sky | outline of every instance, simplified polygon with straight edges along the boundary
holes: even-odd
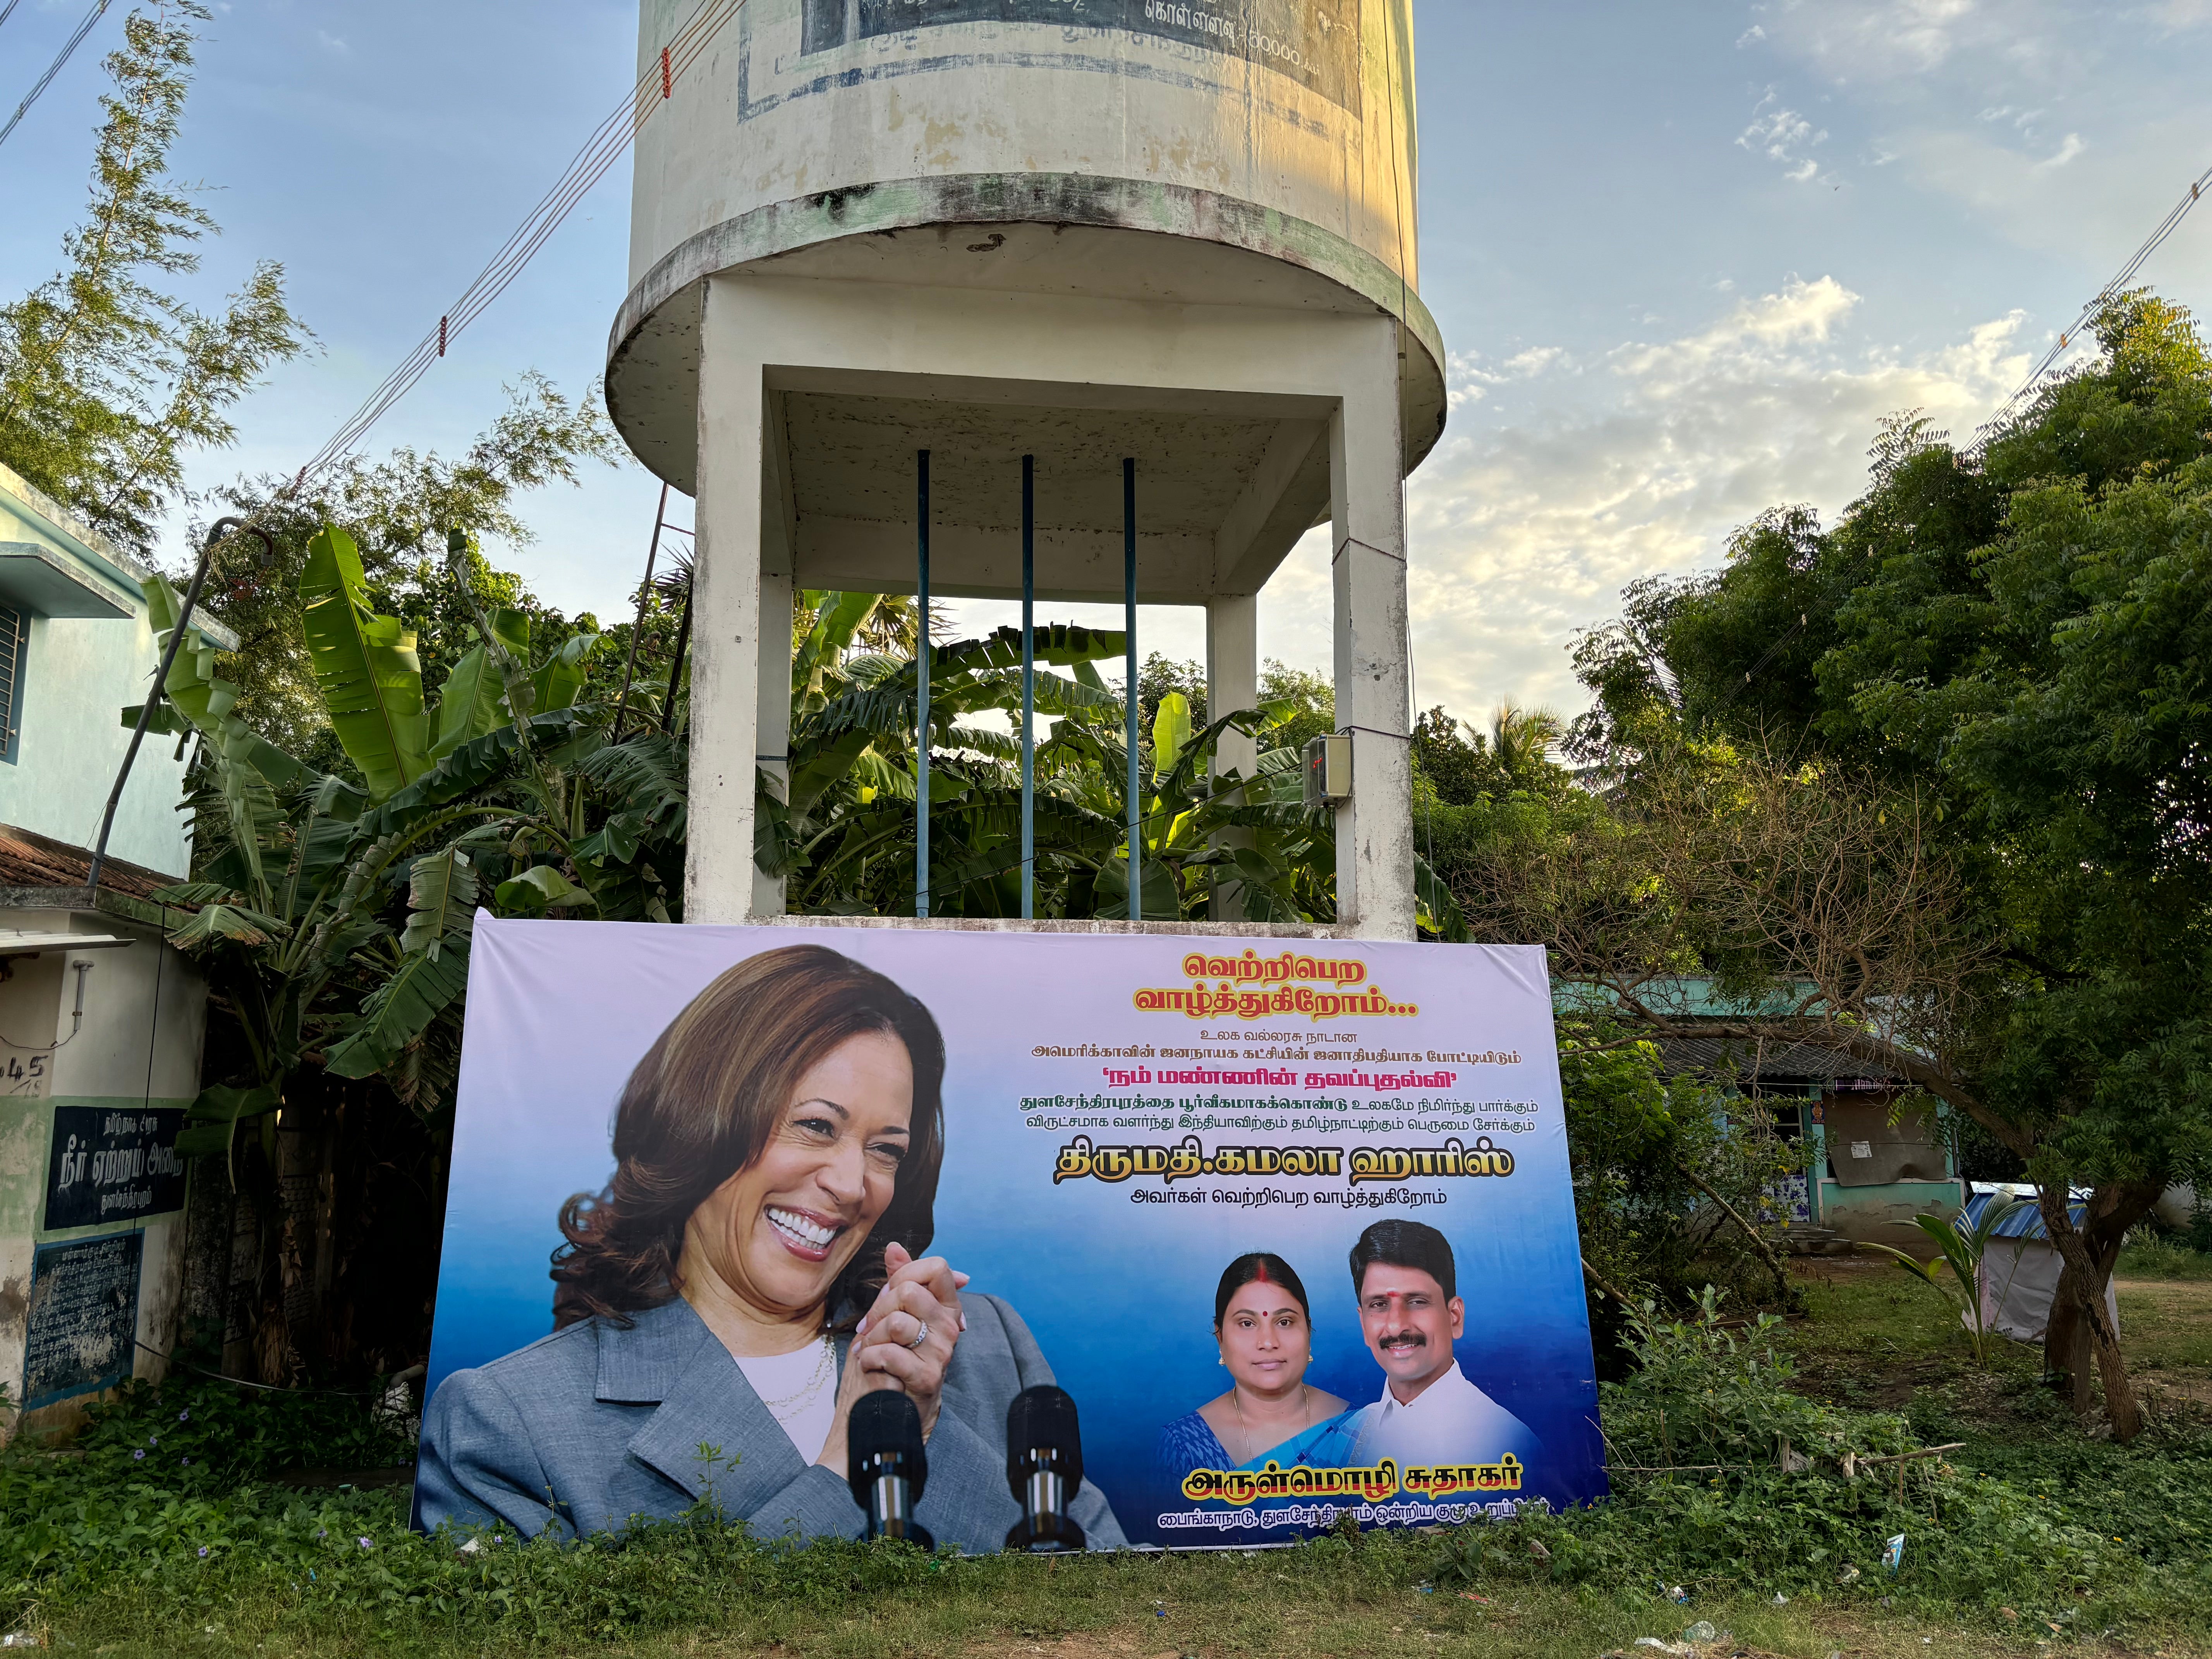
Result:
[[[1417,699],[1481,724],[1501,699],[1574,712],[1584,703],[1566,654],[1577,629],[1603,623],[1632,580],[1716,568],[1735,529],[1773,506],[1808,503],[1830,520],[1862,490],[1878,420],[1915,408],[1960,438],[1972,434],[2212,159],[2212,0],[1576,0],[1553,4],[1415,0],[1422,293],[1447,342],[1452,411],[1444,441],[1407,485]],[[216,8],[174,164],[224,228],[186,292],[212,301],[263,258],[279,259],[317,347],[240,405],[238,447],[194,461],[193,483],[299,466],[424,333],[626,93],[635,55],[634,0],[428,4],[428,0],[234,0]],[[374,431],[367,447],[459,450],[498,412],[506,385],[537,368],[575,396],[592,394],[624,281],[629,170],[618,163],[494,309]],[[83,203],[104,52],[121,33],[118,3],[0,152],[0,295],[19,294],[49,275]],[[659,486],[630,464],[526,500],[532,543],[493,551],[552,605],[615,620],[641,573]],[[1327,546],[1310,536],[1261,596],[1262,654],[1319,670],[1329,662]],[[0,33],[0,105],[12,110],[91,0],[23,0]],[[2212,210],[2191,218],[2140,278],[2202,313],[2212,308]],[[1200,657],[1201,613],[1163,606],[1140,617],[1145,648]],[[963,602],[962,631],[1011,619],[1012,607]],[[1113,623],[1119,612],[1056,605],[1048,614]]]

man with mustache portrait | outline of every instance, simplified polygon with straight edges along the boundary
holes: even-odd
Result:
[[[1470,1382],[1462,1371],[1452,1346],[1464,1333],[1465,1304],[1457,1293],[1454,1258],[1448,1241],[1437,1229],[1410,1220],[1385,1218],[1365,1230],[1349,1255],[1364,1340],[1386,1376],[1380,1399],[1365,1409],[1352,1461],[1358,1467],[1374,1467],[1387,1456],[1401,1468],[1498,1462],[1510,1453],[1527,1467],[1542,1455],[1540,1443],[1526,1425]]]

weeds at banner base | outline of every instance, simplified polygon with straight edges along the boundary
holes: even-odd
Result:
[[[2164,1428],[2128,1448],[2016,1432],[1986,1436],[1958,1455],[1867,1466],[1863,1460],[1921,1449],[1941,1419],[1847,1410],[1807,1398],[1772,1318],[1731,1332],[1711,1303],[1683,1323],[1644,1317],[1633,1339],[1641,1370],[1603,1391],[1617,1495],[1593,1510],[1435,1532],[1329,1535],[1283,1551],[1035,1560],[927,1557],[904,1547],[825,1543],[796,1550],[702,1513],[575,1547],[501,1536],[424,1538],[406,1530],[404,1489],[303,1493],[272,1479],[291,1464],[399,1463],[410,1449],[403,1425],[341,1396],[289,1395],[246,1401],[223,1384],[198,1382],[136,1390],[63,1453],[18,1449],[0,1457],[0,1624],[88,1650],[174,1651],[185,1632],[213,1649],[346,1649],[395,1639],[438,1648],[643,1641],[708,1630],[744,1648],[963,1650],[1000,1631],[1035,1641],[1157,1618],[1162,1638],[1128,1650],[1193,1650],[1219,1639],[1291,1653],[1368,1650],[1403,1629],[1434,1631],[1466,1651],[1595,1653],[1649,1634],[1672,1640],[1702,1619],[1746,1644],[1827,1653],[1835,1632],[1856,1651],[1911,1629],[1955,1651],[2119,1634],[2178,1656],[2212,1625],[2212,1436]],[[1899,1571],[1882,1570],[1885,1541],[1907,1538]]]

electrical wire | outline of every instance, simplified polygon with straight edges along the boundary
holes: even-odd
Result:
[[[20,0],[7,0],[6,5],[0,8],[0,26],[3,26],[20,3]]]
[[[63,69],[111,4],[112,0],[95,0],[91,9],[77,27],[58,55],[8,120],[4,127],[0,127],[0,144],[3,144],[32,106]],[[0,22],[4,22],[18,0],[10,0],[6,12],[0,12]]]
[[[133,1338],[135,1346],[168,1364],[179,1365],[209,1379],[262,1392],[325,1395],[356,1399],[381,1399],[389,1394],[391,1382],[411,1380],[411,1375],[422,1368],[414,1367],[389,1377],[384,1388],[367,1390],[346,1389],[286,1384],[270,1384],[215,1370],[162,1351],[140,1339]]]
[[[2212,167],[2209,167],[2189,184],[2187,191],[2167,212],[2117,273],[2083,308],[2073,325],[2063,332],[2023,382],[1990,416],[1977,428],[1975,441],[1966,453],[1978,455],[2000,432],[2060,359],[2111,301],[2130,283],[2153,253],[2168,240],[2208,189],[2212,191]]]
[[[502,295],[580,202],[629,148],[657,106],[672,99],[676,86],[748,0],[703,0],[620,105],[593,131],[556,182],[427,334],[301,470],[293,483],[295,493],[306,480],[341,459],[446,354],[453,340]]]

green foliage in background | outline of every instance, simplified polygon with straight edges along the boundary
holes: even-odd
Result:
[[[2203,732],[2212,726],[2212,354],[2186,310],[2141,289],[2112,296],[2096,319],[2097,357],[2054,379],[1976,450],[1960,450],[1915,412],[1886,420],[1874,446],[1869,489],[1829,526],[1803,507],[1775,508],[1741,530],[1721,570],[1632,586],[1620,620],[1580,641],[1577,669],[1598,701],[1571,736],[1643,854],[1669,823],[1729,823],[1732,774],[1765,819],[1675,857],[1577,897],[1621,955],[1685,956],[1756,1011],[1763,995],[1808,1010],[1798,1029],[1932,1092],[2001,1146],[2046,1193],[2094,1188],[2079,1233],[2056,1200],[2044,1218],[2066,1266],[2045,1350],[2050,1369],[2084,1377],[2076,1402],[2088,1411],[2092,1352],[2117,1432],[2141,1430],[2118,1337],[2098,1310],[2119,1243],[2169,1183],[2212,1173],[2212,844]],[[1784,1017],[1737,1022],[1765,1036],[1790,1036]],[[1793,849],[1835,844],[1824,872]]]
[[[449,642],[441,694],[427,701],[415,631],[374,608],[357,547],[346,532],[327,526],[310,540],[299,582],[302,633],[329,722],[362,784],[317,770],[259,738],[234,711],[238,696],[206,647],[179,652],[167,681],[161,728],[200,739],[191,775],[197,878],[167,896],[196,909],[172,940],[194,955],[236,1019],[248,1052],[251,1074],[217,1081],[193,1106],[187,1152],[229,1151],[249,1117],[270,1144],[286,1082],[313,1052],[337,1077],[385,1076],[404,1099],[429,1109],[450,1092],[475,906],[537,915],[563,908],[603,917],[665,920],[686,818],[681,764],[665,737],[650,731],[611,746],[605,710],[578,703],[598,635],[573,634],[534,653],[527,613],[487,608],[466,586],[473,546],[456,531],[448,550],[472,616],[464,650]],[[147,586],[156,621],[173,626],[177,599],[158,577]]]
[[[1297,743],[1334,722],[1319,679],[1269,664],[1260,707],[1201,720],[1203,684],[1191,684],[1190,667],[1153,657],[1139,672],[1139,800],[1143,916],[1164,921],[1212,918],[1218,896],[1230,919],[1284,922],[1334,919],[1334,811],[1306,810]],[[904,601],[867,594],[802,592],[795,614],[788,779],[759,775],[756,862],[786,880],[787,905],[799,914],[912,915],[916,877],[919,678],[912,634],[884,623]],[[1121,634],[1048,623],[1035,630],[1036,915],[1129,917],[1127,706],[1098,670],[1124,657]],[[930,894],[933,915],[1019,915],[1021,633],[1004,628],[988,638],[932,646],[930,690]],[[1455,902],[1423,861],[1415,872],[1422,926],[1434,935],[1463,937]],[[1249,772],[1220,763],[1222,742],[1232,732],[1250,739],[1260,752]]]
[[[1620,1297],[1653,1297],[1669,1308],[1690,1305],[1702,1288],[1716,1282],[1748,1298],[1772,1293],[1768,1254],[1709,1195],[1714,1193],[1772,1249],[1779,1249],[1790,1217],[1770,1194],[1779,1180],[1805,1170],[1805,1144],[1780,1137],[1764,1103],[1752,1097],[1726,1096],[1698,1075],[1664,1073],[1658,1046],[1614,1023],[1571,1018],[1561,1019],[1559,1058],[1582,1257],[1595,1279],[1609,1287],[1593,1305],[1601,1340],[1619,1328]]]
[[[331,731],[323,690],[312,663],[300,590],[314,539],[327,526],[343,528],[358,552],[364,605],[414,635],[425,696],[437,695],[458,659],[472,648],[473,605],[526,615],[538,650],[600,629],[589,615],[571,619],[538,599],[517,574],[493,568],[480,549],[495,541],[518,553],[532,545],[533,535],[519,512],[521,495],[554,483],[577,483],[587,464],[614,464],[620,450],[599,402],[588,394],[571,402],[534,372],[508,389],[507,406],[457,456],[397,447],[378,460],[350,456],[293,489],[292,477],[241,478],[211,492],[217,511],[247,518],[271,536],[273,556],[253,536],[232,537],[215,551],[205,591],[206,603],[240,635],[240,648],[224,662],[224,678],[237,690],[236,713],[273,744],[319,769],[359,781],[350,757]],[[611,653],[599,653],[593,664],[618,674],[630,624],[625,621]],[[456,528],[471,537],[469,553],[458,564],[447,555],[447,534]]]

